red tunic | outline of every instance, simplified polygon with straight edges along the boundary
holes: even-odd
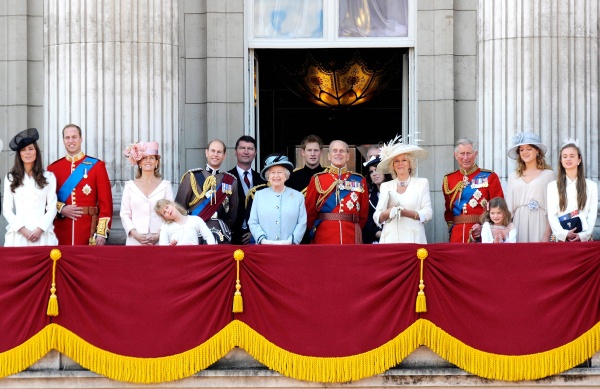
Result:
[[[317,226],[311,243],[319,244],[355,244],[357,230],[354,222],[339,220],[319,220],[319,214],[331,214],[354,215],[358,218],[359,233],[366,223],[369,210],[369,203],[367,186],[365,178],[358,174],[348,172],[345,168],[339,169],[340,175],[332,173],[336,168],[330,167],[327,171],[314,175],[311,179],[306,192],[307,228],[311,230]]]
[[[111,185],[104,162],[99,160],[87,174],[78,184],[64,203],[58,202],[57,207],[60,211],[63,205],[74,205],[82,207],[98,207],[98,228],[94,232],[101,236],[107,237],[111,226],[113,209]],[[54,223],[56,235],[60,245],[88,245],[92,233],[91,229],[92,215],[86,214],[75,220],[57,216]],[[74,157],[67,156],[56,161],[47,167],[57,177],[57,191],[61,188],[72,172],[83,160],[86,156],[82,152]]]
[[[500,181],[496,173],[476,167],[474,171],[467,175],[468,179],[468,184],[464,187],[463,182],[464,173],[460,169],[445,176],[443,182],[443,191],[445,202],[445,211],[444,216],[450,230],[450,242],[459,243],[468,243],[470,231],[474,224],[479,223],[481,215],[485,212],[487,204],[492,198],[499,197],[504,197]]]

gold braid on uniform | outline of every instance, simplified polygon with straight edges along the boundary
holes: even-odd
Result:
[[[254,200],[255,194],[257,190],[264,188],[262,187],[270,186],[270,183],[266,184],[262,184],[252,187],[249,191],[245,198],[245,208],[247,208],[250,199]]]
[[[449,189],[448,184],[447,176],[448,175],[444,176],[443,185],[444,193],[447,195],[452,195],[449,205],[452,207],[457,196],[460,198],[461,193],[465,186],[464,180],[459,181],[459,183],[451,190]],[[459,170],[463,176],[467,176],[475,172],[479,168],[475,163],[469,170],[465,170],[461,168]]]
[[[199,193],[197,187],[197,182],[195,178],[194,174],[190,174],[190,185],[195,196],[194,200],[188,204],[188,208],[198,203],[201,199],[205,197],[206,192],[212,189],[214,190],[216,186],[216,180],[215,176],[211,175],[206,178],[203,185],[203,189],[202,193]]]
[[[444,193],[447,195],[452,195],[451,199],[449,203],[449,204],[451,208],[458,194],[459,198],[462,191],[464,188],[464,181],[459,181],[455,187],[451,190],[449,189],[447,176],[444,176],[443,185]]]
[[[325,201],[327,197],[333,190],[337,188],[338,180],[334,180],[334,181],[330,187],[325,190],[322,189],[319,178],[317,175],[315,178],[315,186],[318,193],[319,193],[319,197],[317,198],[317,202],[316,204],[317,208],[321,206],[321,204]]]

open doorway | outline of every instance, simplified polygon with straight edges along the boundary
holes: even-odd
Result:
[[[394,63],[395,76],[369,101],[357,105],[345,106],[319,106],[290,85],[283,77],[281,69],[281,60],[289,62],[303,57],[305,49],[257,49],[253,52],[258,65],[256,72],[256,124],[261,161],[272,152],[282,152],[289,156],[295,164],[296,148],[305,136],[315,134],[321,137],[326,145],[337,138],[343,140],[352,146],[357,146],[388,141],[396,135],[402,133],[405,102],[406,81],[403,76],[402,61]],[[361,55],[368,59],[377,55],[386,55],[406,58],[407,49],[399,48],[387,48],[385,49],[361,49]],[[349,58],[353,49],[325,49],[332,58]],[[349,167],[358,172],[362,172],[362,155],[357,151]]]

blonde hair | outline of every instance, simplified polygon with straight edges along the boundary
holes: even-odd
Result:
[[[177,203],[173,201],[166,199],[162,199],[158,200],[154,208],[155,212],[160,216],[165,223],[170,223],[174,220],[166,220],[162,214],[162,212],[166,206],[171,205],[177,209],[183,216],[187,215],[187,211],[184,207]]]

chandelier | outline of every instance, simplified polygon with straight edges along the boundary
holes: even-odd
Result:
[[[369,101],[380,92],[388,87],[402,69],[402,52],[395,50],[370,49],[366,50],[328,50],[316,50],[303,50],[297,53],[277,58],[280,71],[280,79],[288,88],[298,95],[317,105],[325,107],[356,106]]]

